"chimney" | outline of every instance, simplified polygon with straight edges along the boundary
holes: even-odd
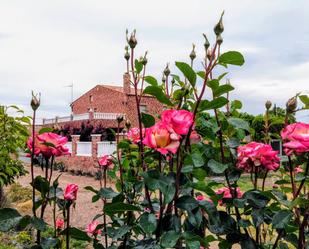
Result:
[[[123,78],[123,90],[125,94],[129,94],[131,92],[130,81],[130,74],[128,73],[124,73]]]

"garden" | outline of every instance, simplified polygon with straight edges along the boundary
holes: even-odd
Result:
[[[35,130],[37,114],[41,106],[41,95],[33,93],[30,102],[34,114],[29,118],[16,106],[1,106],[0,113],[0,191],[0,249],[28,248],[57,249],[82,248],[107,249],[158,249],[163,248],[192,249],[221,248],[266,249],[309,248],[309,124],[296,121],[295,114],[309,109],[309,97],[302,93],[297,93],[286,101],[284,109],[274,107],[270,99],[266,102],[264,114],[254,117],[242,112],[243,102],[229,97],[234,88],[226,79],[230,67],[239,70],[246,60],[239,51],[224,51],[224,28],[223,13],[212,30],[203,35],[204,47],[204,61],[197,61],[194,44],[187,62],[175,61],[177,71],[172,73],[167,63],[160,80],[147,74],[148,59],[147,52],[138,58],[138,40],[136,30],[126,33],[125,59],[127,72],[131,78],[131,86],[134,90],[138,127],[131,127],[130,121],[121,116],[117,117],[118,127],[124,123],[127,131],[126,139],[117,139],[117,149],[112,155],[102,155],[94,166],[100,173],[99,181],[82,177],[83,184],[78,184],[75,176],[68,177],[68,173],[56,170],[57,157],[70,154],[65,145],[68,139],[58,134],[51,128]],[[151,95],[164,105],[164,111],[156,116],[140,111],[141,95]],[[284,155],[270,145],[273,139],[282,140]],[[31,163],[27,166],[17,158],[22,149],[27,153]],[[80,211],[88,218],[88,223],[75,225]],[[82,191],[90,197],[78,203]],[[27,177],[29,184],[13,183]],[[43,158],[38,168],[34,163],[39,156]],[[202,64],[203,71],[196,70]]]

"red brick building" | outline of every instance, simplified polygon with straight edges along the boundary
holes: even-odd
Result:
[[[123,76],[123,86],[101,85],[97,85],[87,92],[72,102],[71,107],[72,111],[72,115],[64,117],[57,117],[50,119],[43,119],[43,126],[53,126],[57,125],[58,128],[69,124],[72,127],[80,127],[82,123],[88,122],[88,123],[95,127],[99,125],[105,128],[117,128],[116,116],[121,115],[131,122],[133,127],[138,125],[137,118],[137,110],[134,89],[130,85],[130,76],[126,72]],[[163,105],[156,100],[153,96],[147,95],[143,95],[140,104],[140,108],[142,112],[145,112],[156,116],[161,113],[163,109]],[[125,126],[123,122],[122,127]]]
[[[134,89],[130,87],[130,78],[129,74],[124,74],[123,79],[123,86],[97,85],[71,103],[72,115],[64,117],[57,117],[43,120],[43,126],[56,128],[62,131],[69,127],[68,133],[63,133],[73,139],[65,145],[69,148],[71,156],[63,156],[57,158],[57,162],[63,162],[67,169],[82,172],[92,173],[96,171],[95,167],[98,162],[98,157],[108,154],[113,154],[116,148],[115,138],[107,139],[103,132],[98,132],[97,127],[101,127],[106,131],[112,129],[116,132],[117,124],[116,117],[122,114],[126,120],[130,120],[132,127],[138,126],[137,113],[137,107],[135,97]],[[163,105],[150,95],[143,95],[141,99],[140,106],[141,111],[151,114],[155,117],[163,111]],[[92,127],[91,131],[88,136],[89,139],[83,139],[83,129],[79,129],[83,126],[85,131],[88,127]],[[123,128],[125,122],[122,121],[121,128]]]

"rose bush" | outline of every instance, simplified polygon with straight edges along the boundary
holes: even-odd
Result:
[[[102,212],[96,215],[83,231],[70,226],[70,212],[76,198],[77,186],[69,185],[64,193],[58,186],[58,178],[51,184],[48,178],[35,177],[32,182],[33,188],[41,193],[40,202],[33,202],[35,207],[40,206],[42,211],[50,203],[54,210],[60,209],[66,222],[65,228],[60,230],[54,217],[54,237],[44,238],[38,234],[35,248],[59,248],[65,239],[67,249],[70,248],[69,237],[92,242],[94,249],[105,249],[125,248],[148,249],[171,248],[184,249],[207,248],[216,246],[221,249],[230,248],[237,244],[243,249],[260,248],[295,248],[304,249],[308,244],[308,219],[309,215],[308,186],[308,170],[309,166],[308,143],[309,132],[308,125],[299,123],[289,124],[289,117],[298,111],[309,109],[309,96],[298,94],[287,101],[284,129],[281,133],[287,155],[287,163],[280,162],[279,153],[270,147],[270,132],[272,124],[269,117],[271,102],[267,101],[264,119],[263,143],[252,141],[254,130],[239,112],[243,104],[238,100],[229,100],[230,92],[234,90],[232,84],[222,83],[227,73],[220,73],[222,69],[231,66],[240,66],[244,64],[244,58],[239,52],[233,51],[222,52],[224,26],[222,16],[214,28],[215,41],[212,47],[205,34],[205,53],[202,57],[203,71],[195,70],[196,55],[195,46],[190,54],[190,63],[180,62],[174,63],[177,70],[173,75],[167,65],[163,72],[163,78],[159,81],[155,78],[146,74],[147,59],[146,54],[139,59],[135,58],[137,42],[135,31],[128,37],[125,58],[127,62],[127,72],[131,77],[131,83],[134,88],[138,126],[129,132],[127,139],[120,140],[117,136],[117,150],[112,156],[104,155],[95,165],[102,173],[99,190],[92,185],[85,188],[93,194],[92,202],[102,202]],[[141,111],[140,102],[142,95],[152,96],[166,106],[159,119]],[[21,216],[11,209],[2,211],[2,217],[14,217],[15,224],[30,225],[41,232],[44,221],[44,215],[38,216],[34,207],[33,218],[16,219]],[[34,158],[36,145],[49,147],[51,152],[57,147],[57,143],[41,142],[34,138],[29,145]],[[241,189],[241,181],[250,177],[253,184],[247,189]],[[107,177],[108,171],[114,176],[115,186],[108,186]],[[124,117],[117,117],[118,131]],[[303,103],[303,107],[297,108],[297,99]],[[54,153],[49,159],[52,164]],[[61,153],[65,153],[65,149],[60,149]]]

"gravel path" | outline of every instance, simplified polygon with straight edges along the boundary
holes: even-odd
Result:
[[[92,177],[80,176],[72,175],[67,172],[53,171],[53,179],[55,179],[60,173],[61,175],[59,181],[60,186],[64,189],[67,184],[74,183],[78,185],[79,187],[75,209],[71,213],[72,221],[72,225],[80,228],[84,228],[92,219],[96,214],[100,213],[103,207],[101,201],[98,201],[92,204],[92,199],[93,193],[84,189],[85,187],[90,185],[96,189],[99,189],[99,182]],[[16,180],[23,186],[27,186],[30,187],[31,178],[30,173]],[[51,208],[47,208],[46,213],[46,220],[50,225],[52,220],[52,215]],[[43,171],[38,167],[33,168],[35,172],[35,176],[39,175],[43,175]],[[30,172],[30,167],[25,165],[26,171]],[[61,217],[61,212],[57,212],[58,216]],[[109,182],[107,185],[109,186]]]

